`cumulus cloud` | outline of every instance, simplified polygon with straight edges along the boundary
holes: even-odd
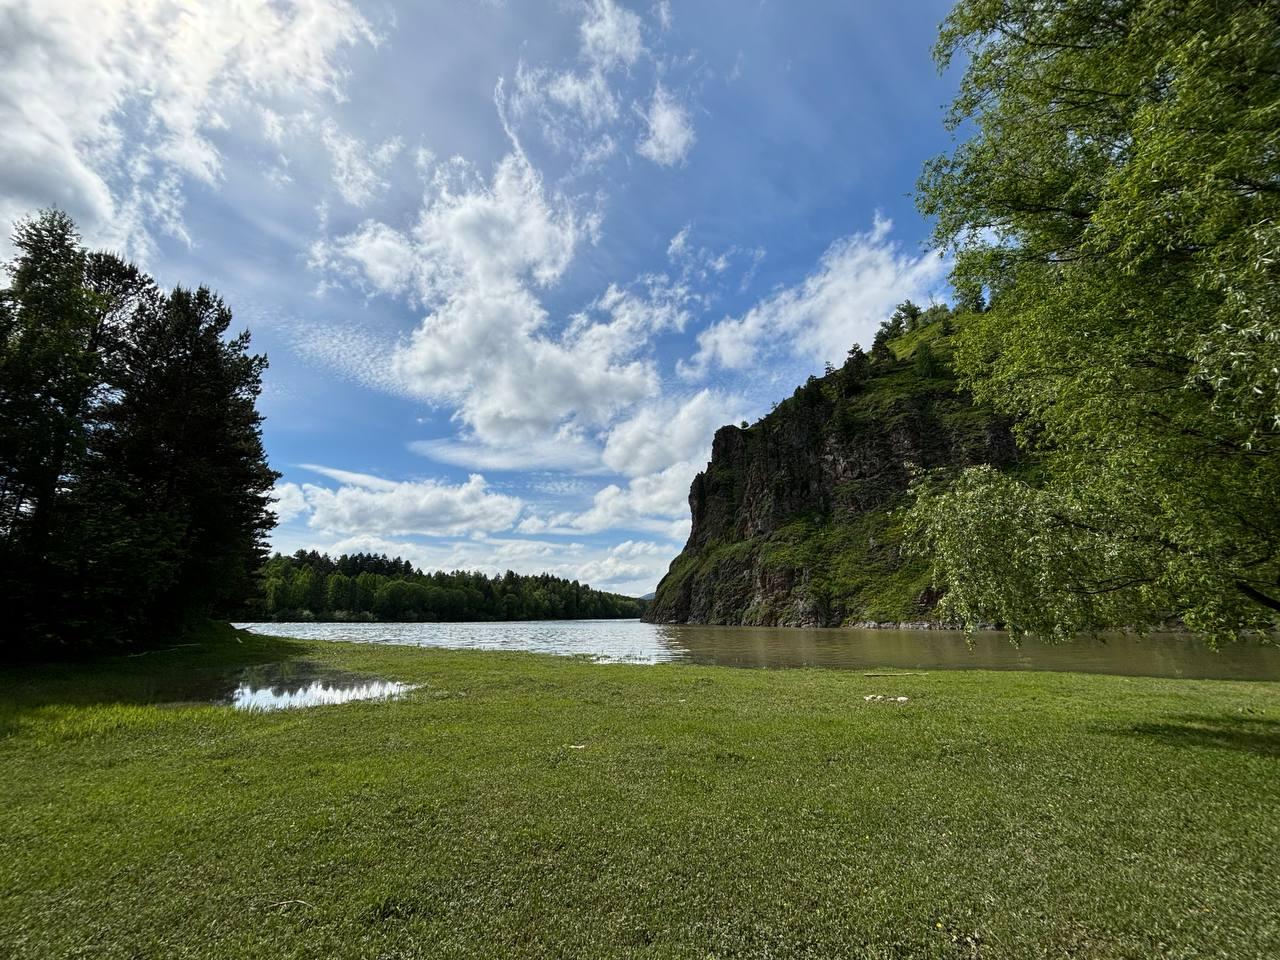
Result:
[[[576,566],[575,578],[597,587],[635,595],[650,592],[666,572],[674,555],[678,549],[674,543],[626,540],[610,548],[603,556],[586,558]]]
[[[714,366],[730,369],[748,369],[758,364],[767,349],[769,356],[783,350],[803,359],[818,362],[841,359],[854,342],[869,345],[879,325],[904,298],[928,302],[932,292],[943,284],[950,265],[936,253],[905,254],[891,238],[892,222],[877,215],[872,230],[838,240],[826,250],[816,270],[797,285],[784,289],[755,305],[743,317],[722,319],[698,334],[696,355],[680,369],[687,376],[701,376]]]
[[[531,515],[524,518],[516,528],[522,533],[574,535],[596,533],[608,530],[629,530],[657,533],[675,540],[687,537],[689,528],[687,497],[690,484],[699,467],[683,461],[652,474],[631,478],[625,487],[618,484],[609,484],[595,493],[590,507],[582,512],[566,511],[545,516]]]
[[[292,519],[308,512],[309,508],[302,488],[296,483],[275,484],[270,497],[270,509],[275,515],[278,523],[286,523]]]
[[[415,223],[407,231],[369,220],[354,233],[317,245],[311,261],[320,268],[355,277],[375,291],[407,297],[427,310],[418,328],[392,349],[385,365],[392,380],[403,394],[450,405],[475,442],[492,447],[545,440],[565,430],[576,431],[604,426],[621,410],[657,391],[658,379],[652,361],[637,355],[645,343],[632,332],[678,321],[677,292],[663,291],[664,302],[642,307],[636,297],[614,293],[600,304],[609,317],[587,319],[557,333],[536,293],[561,277],[578,246],[592,234],[593,218],[577,212],[566,198],[548,192],[523,152],[507,154],[488,181],[463,160],[433,166],[426,196]]]
[[[709,455],[712,438],[719,427],[742,419],[745,402],[739,397],[704,388],[687,399],[671,399],[654,402],[640,407],[626,420],[613,427],[608,435],[603,453],[604,463],[618,473],[634,477],[663,471],[675,464],[705,461]]]
[[[270,140],[279,124],[261,109],[274,102],[338,95],[344,77],[339,52],[355,44],[377,41],[369,24],[349,0],[249,0],[236,4],[173,4],[164,0],[95,4],[90,15],[79,0],[16,0],[0,9],[0,185],[0,219],[8,221],[39,206],[60,205],[78,219],[91,242],[118,247],[143,258],[149,253],[154,228],[185,238],[181,218],[185,180],[214,184],[222,176],[222,158],[213,136],[239,116],[259,117],[250,126]]]
[[[452,536],[465,533],[502,531],[512,528],[524,507],[520,498],[493,492],[481,474],[473,474],[463,484],[449,484],[431,480],[395,482],[360,474],[312,466],[308,468],[338,480],[342,485],[335,489],[309,484],[300,485],[310,527],[336,534],[347,534]],[[297,494],[291,491],[288,496],[295,509],[298,505]]]
[[[637,148],[640,154],[655,163],[664,166],[674,166],[684,162],[696,139],[688,110],[671,95],[660,83],[655,89],[646,115],[647,133]]]
[[[610,355],[620,355],[658,334],[673,331],[683,331],[690,317],[688,306],[695,298],[687,286],[672,282],[666,275],[650,274],[628,287],[613,283],[585,311],[574,318],[565,335],[576,340],[586,349]],[[601,314],[609,319],[603,323],[598,319]]]

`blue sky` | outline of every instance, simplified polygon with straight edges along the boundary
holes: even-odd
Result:
[[[756,418],[855,342],[865,343],[898,300],[945,298],[947,264],[924,248],[928,230],[909,197],[924,160],[950,147],[941,121],[956,78],[938,75],[928,55],[947,3],[714,2],[246,0],[238,5],[160,0],[0,0],[0,220],[54,204],[75,215],[88,241],[136,258],[164,285],[207,283],[221,294],[271,362],[261,403],[269,459],[279,472],[277,548],[398,553],[427,568],[548,571],[632,594],[651,591],[688,535],[687,490],[720,424]]]

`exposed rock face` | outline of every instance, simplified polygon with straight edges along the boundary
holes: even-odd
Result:
[[[1007,426],[972,406],[946,373],[920,378],[911,362],[882,361],[855,384],[844,369],[812,381],[748,430],[726,425],[716,433],[708,467],[694,479],[689,498],[693,524],[688,542],[659,587],[645,618],[656,622],[820,626],[867,620],[925,620],[939,597],[929,590],[924,563],[904,563],[893,509],[902,504],[913,468],[1012,462],[1017,450]]]

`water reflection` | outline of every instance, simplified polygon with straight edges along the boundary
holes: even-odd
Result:
[[[682,649],[683,658],[696,663],[756,667],[802,666],[853,669],[884,667],[905,670],[943,670],[964,669],[1064,671],[1173,678],[1280,679],[1280,648],[1253,644],[1228,647],[1216,652],[1186,634],[1165,634],[1146,637],[1118,634],[1103,639],[1081,638],[1069,644],[1050,644],[1028,641],[1016,646],[1002,633],[976,633],[969,644],[961,631],[837,630],[782,630],[762,628],[662,627],[667,642]]]
[[[391,699],[413,689],[414,685],[394,681],[376,680],[343,683],[315,680],[306,685],[295,687],[279,686],[259,687],[247,682],[240,683],[230,696],[232,706],[237,710],[256,711],[267,711],[347,703],[353,701]]]
[[[674,661],[753,668],[817,667],[839,669],[968,669],[1068,671],[1165,677],[1237,679],[1280,679],[1280,646],[1238,645],[1214,653],[1201,642],[1184,635],[1161,635],[1140,639],[1131,635],[1115,635],[1105,641],[1082,639],[1070,644],[1052,645],[1027,642],[1015,648],[1003,634],[977,634],[971,647],[959,631],[911,631],[675,626],[613,620],[498,623],[237,624],[256,632],[287,637],[454,648],[536,652],[590,657],[603,662],[656,663]]]
[[[158,691],[158,698],[164,702],[212,702],[247,711],[269,711],[371,700],[392,699],[414,689],[414,685],[337,669],[321,662],[306,660],[292,660],[251,666],[231,673],[204,677],[179,692]]]

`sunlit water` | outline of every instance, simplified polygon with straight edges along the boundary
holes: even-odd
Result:
[[[365,701],[395,699],[415,689],[416,685],[338,669],[327,664],[303,659],[252,665],[220,675],[189,678],[180,690],[172,690],[163,684],[153,694],[158,701],[184,703],[210,701],[244,711],[263,712]]]
[[[818,667],[840,669],[891,668],[905,670],[976,669],[1070,671],[1141,676],[1234,679],[1280,679],[1280,647],[1239,644],[1216,652],[1186,635],[1162,635],[1143,639],[1119,634],[1104,641],[1083,638],[1069,644],[1051,645],[1027,642],[1015,647],[1002,633],[976,634],[970,646],[960,631],[917,631],[724,627],[654,625],[632,620],[594,620],[491,623],[268,623],[236,624],[253,632],[286,637],[466,649],[531,652],[586,657],[603,662],[654,663],[677,662],[759,668]]]
[[[378,680],[358,681],[345,683],[321,680],[317,680],[295,688],[278,686],[259,687],[247,682],[240,683],[231,694],[231,704],[237,710],[266,711],[340,704],[364,700],[382,700],[394,698],[414,689],[414,685],[394,681]]]

